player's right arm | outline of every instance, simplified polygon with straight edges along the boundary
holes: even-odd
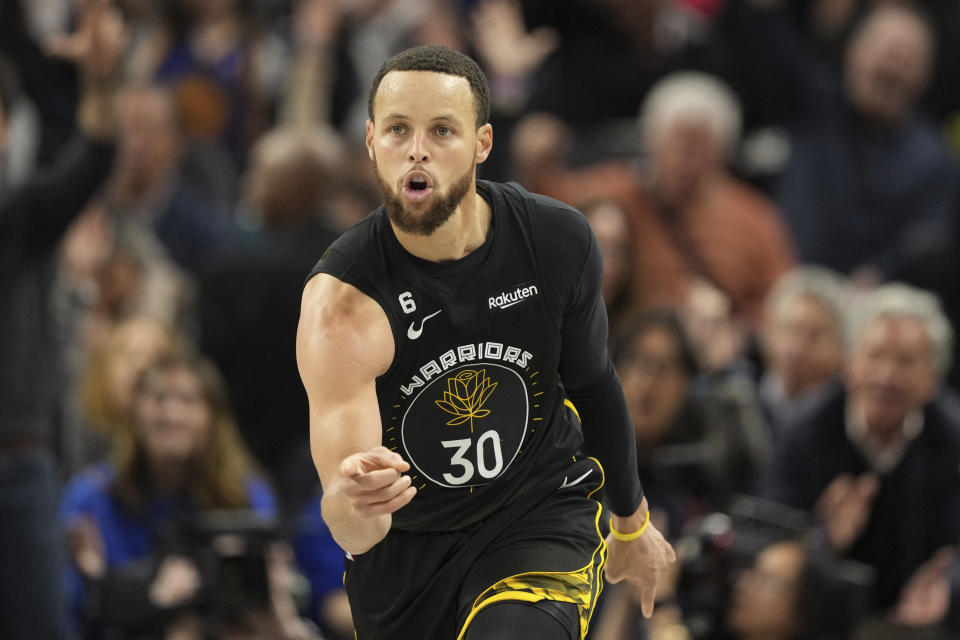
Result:
[[[407,504],[417,492],[406,472],[410,468],[400,455],[381,446],[382,432],[375,386],[376,377],[387,371],[394,356],[394,341],[387,316],[377,303],[354,287],[322,272],[311,279],[304,289],[297,338],[297,359],[300,372],[309,399],[311,452],[323,487],[322,514],[336,542],[351,554],[362,554],[385,537],[391,525],[393,512]]]

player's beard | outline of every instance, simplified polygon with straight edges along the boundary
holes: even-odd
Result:
[[[434,201],[430,208],[420,213],[412,212],[405,209],[403,200],[383,178],[375,161],[374,166],[378,184],[383,196],[388,219],[403,232],[415,235],[429,236],[447,221],[451,217],[470,190],[475,170],[474,165],[458,179],[453,182],[445,196],[434,191]]]

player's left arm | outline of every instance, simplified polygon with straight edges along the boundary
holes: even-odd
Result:
[[[641,587],[643,614],[648,617],[652,614],[658,576],[675,558],[674,551],[654,525],[650,524],[648,506],[639,481],[634,428],[618,377],[607,351],[608,330],[606,310],[601,294],[602,262],[599,247],[593,234],[586,228],[588,247],[584,263],[563,318],[561,355],[559,372],[568,395],[576,407],[583,423],[584,451],[603,463],[606,478],[605,499],[612,512],[612,525],[619,532],[629,534],[646,526],[644,534],[630,541],[618,540],[612,533],[608,538],[609,554],[606,571],[607,577],[613,583],[626,579]]]

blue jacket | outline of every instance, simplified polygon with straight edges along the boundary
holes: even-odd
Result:
[[[98,527],[104,543],[108,570],[119,568],[147,556],[156,549],[159,535],[176,519],[195,511],[195,507],[185,498],[178,499],[156,498],[149,500],[143,516],[129,513],[112,492],[115,470],[110,463],[101,463],[79,474],[65,488],[60,507],[60,521],[65,528],[82,515],[92,518]],[[275,518],[277,514],[276,502],[272,491],[265,481],[251,476],[246,484],[250,507],[256,514],[268,518]],[[66,590],[73,610],[79,617],[84,599],[82,577],[73,565],[66,569]]]

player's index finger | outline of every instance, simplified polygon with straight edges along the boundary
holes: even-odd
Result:
[[[353,480],[364,490],[373,490],[382,488],[390,485],[398,480],[400,476],[400,472],[393,468],[378,469],[353,476]]]
[[[374,461],[382,467],[394,469],[401,472],[405,471],[409,469],[409,464],[397,453],[384,448],[379,448],[370,452]]]

